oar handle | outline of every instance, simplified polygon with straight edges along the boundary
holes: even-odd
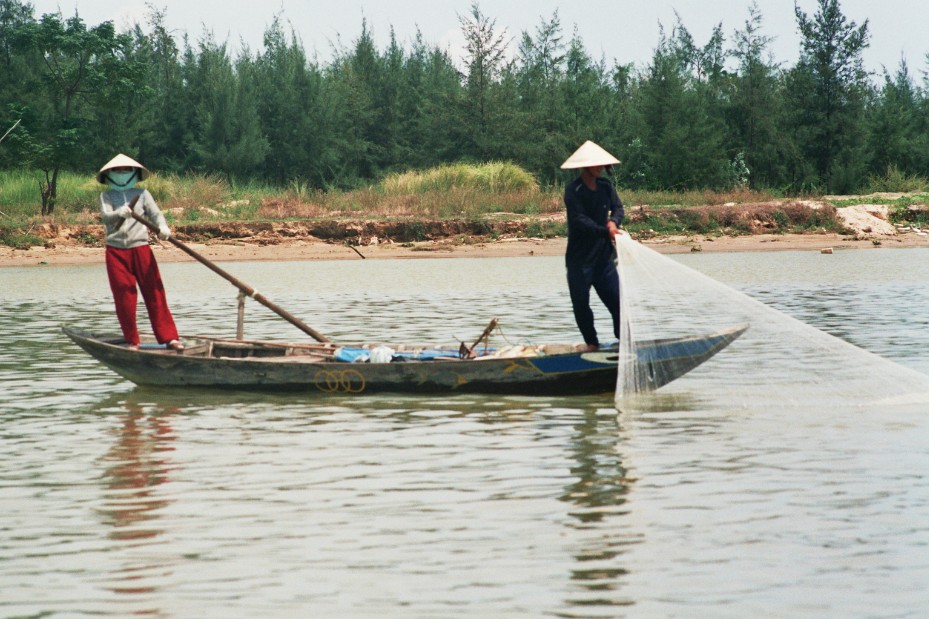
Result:
[[[493,318],[475,342],[469,347],[461,343],[468,358],[472,358],[474,355],[474,351],[480,343],[488,337],[488,336],[498,324],[497,318]]]
[[[272,302],[252,287],[239,280],[179,240],[174,235],[170,235],[167,240],[180,249],[231,283],[246,295],[254,299],[315,339],[320,342],[330,342],[329,338],[321,334],[282,308]],[[132,211],[133,218],[156,233],[160,232],[157,226],[145,218]]]

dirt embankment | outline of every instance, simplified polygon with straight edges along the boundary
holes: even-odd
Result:
[[[212,260],[297,260],[420,257],[428,256],[475,257],[561,255],[565,246],[564,236],[550,237],[552,231],[564,230],[565,214],[529,216],[500,214],[486,221],[420,221],[306,220],[288,221],[195,223],[175,227],[176,237]],[[637,223],[637,239],[663,253],[707,251],[768,251],[782,249],[829,250],[883,247],[929,247],[929,231],[914,226],[889,224],[887,206],[862,204],[836,209],[825,202],[793,201],[680,208],[634,206],[627,208],[627,223]],[[74,264],[102,262],[104,233],[102,225],[68,226],[45,223],[30,231],[44,240],[43,245],[17,249],[0,246],[0,266],[47,264]],[[666,225],[671,222],[690,229],[713,229],[710,233],[660,234],[646,227],[652,221]],[[168,243],[156,244],[160,261],[191,260],[188,256]],[[812,220],[828,222],[833,232],[810,227]],[[795,226],[808,230],[802,234],[781,233]]]
[[[491,221],[371,221],[349,220],[250,222],[209,223],[178,226],[175,231],[179,238],[202,242],[215,240],[242,241],[260,244],[278,244],[297,239],[364,246],[385,243],[414,243],[428,241],[456,241],[461,243],[480,242],[510,236],[517,236],[525,233],[529,219],[522,219]]]

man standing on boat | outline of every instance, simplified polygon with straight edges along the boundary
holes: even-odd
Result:
[[[119,154],[101,168],[96,178],[99,183],[107,185],[109,189],[101,193],[101,217],[106,229],[106,267],[118,319],[127,345],[131,348],[138,348],[140,340],[136,319],[138,288],[142,294],[154,333],[159,343],[166,344],[168,348],[179,351],[183,349],[173,317],[168,307],[165,291],[155,257],[149,245],[149,229],[133,217],[133,211],[158,225],[161,239],[168,239],[171,234],[164,217],[148,190],[134,187],[149,174],[146,168],[126,155]]]
[[[619,227],[624,219],[624,209],[612,183],[601,175],[613,165],[620,164],[619,160],[594,142],[588,140],[561,165],[561,169],[580,169],[580,176],[566,187],[564,199],[567,210],[568,239],[566,254],[567,280],[575,319],[589,352],[599,349],[599,342],[590,305],[590,289],[593,288],[612,316],[614,336],[619,337],[619,304],[620,286],[616,263],[616,255],[613,237],[622,233]]]

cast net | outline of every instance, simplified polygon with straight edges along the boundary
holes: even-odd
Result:
[[[632,240],[627,234],[616,239],[621,287],[621,308],[619,366],[616,390],[616,406],[623,411],[641,406],[658,384],[661,396],[685,393],[724,406],[744,407],[753,401],[808,411],[822,408],[879,407],[900,404],[926,407],[929,402],[929,376],[872,353],[814,327]],[[712,356],[678,379],[680,368],[710,352]],[[730,254],[730,260],[739,260],[739,254]],[[700,339],[711,334],[720,339]]]

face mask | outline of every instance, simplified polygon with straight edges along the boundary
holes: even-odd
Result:
[[[128,190],[135,186],[138,180],[137,170],[130,171],[111,171],[107,173],[107,183],[111,189],[122,191]]]

